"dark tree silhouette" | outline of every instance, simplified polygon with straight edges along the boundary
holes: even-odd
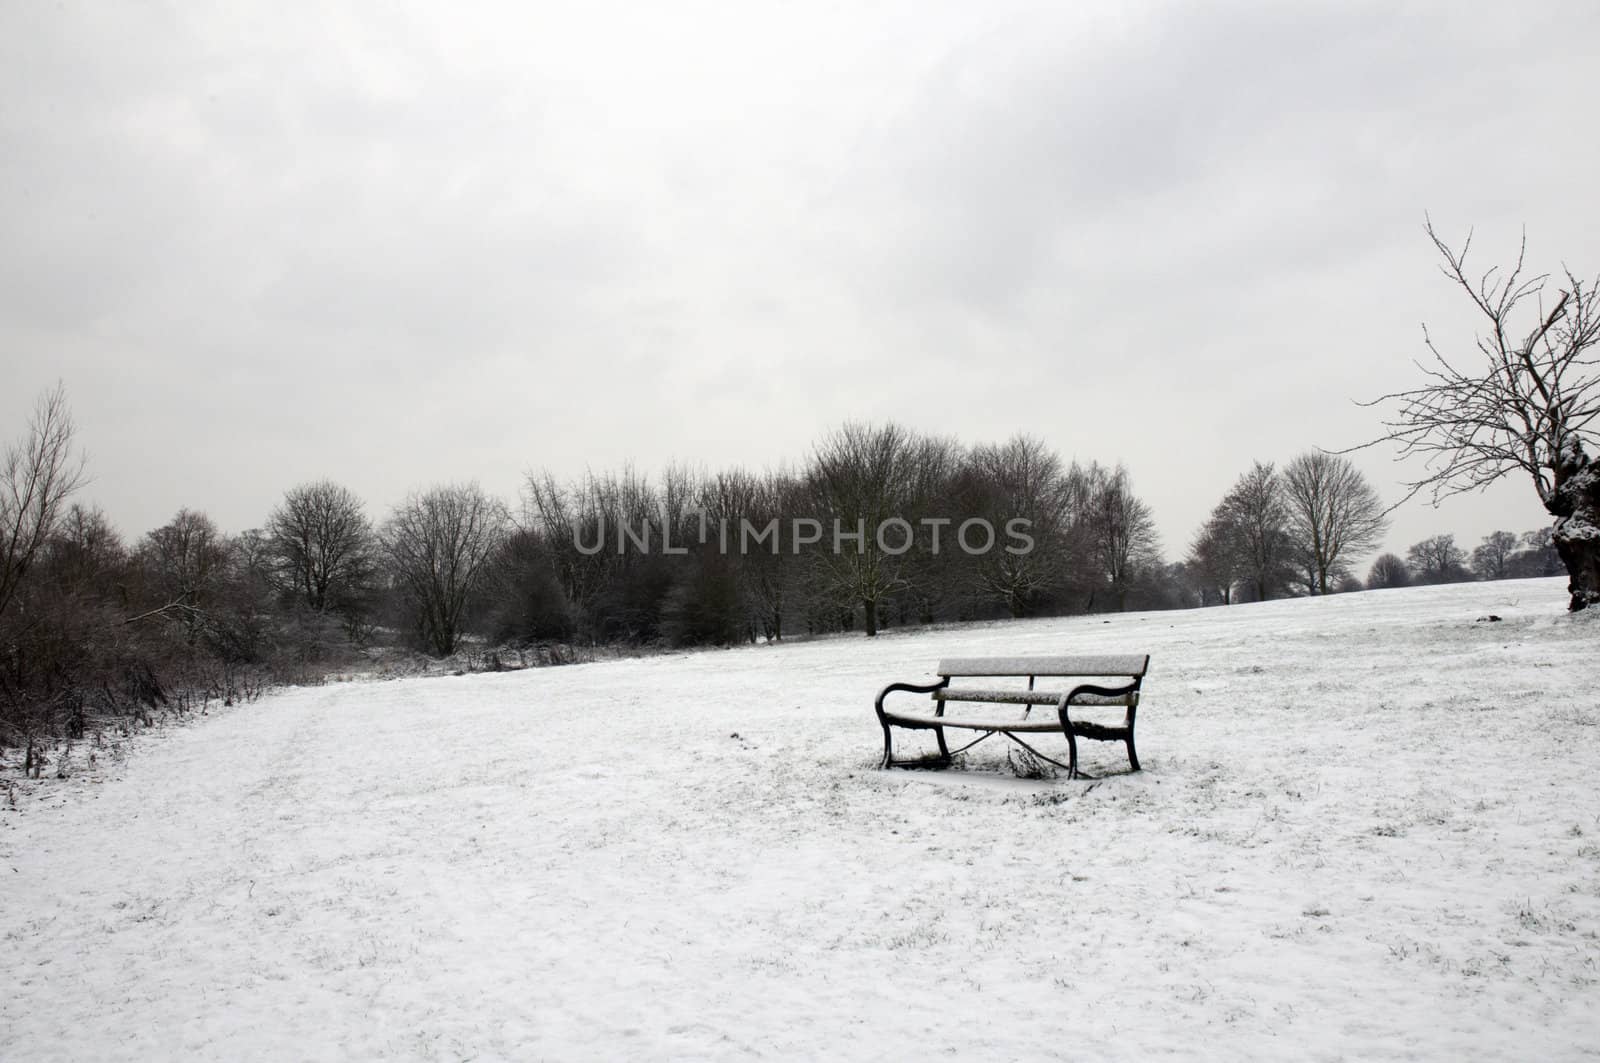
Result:
[[[490,565],[505,535],[508,521],[504,506],[474,483],[438,487],[412,496],[396,508],[379,536],[399,589],[409,604],[416,631],[426,646],[439,656],[449,656],[458,646],[463,615],[471,598],[481,590]]]
[[[360,499],[350,490],[325,479],[291,488],[271,514],[266,526],[267,545],[277,565],[275,574],[281,585],[314,612],[352,608],[364,595],[373,570],[373,533]]]
[[[1150,506],[1135,495],[1126,469],[1119,465],[1109,472],[1091,466],[1091,488],[1084,517],[1087,545],[1098,569],[1097,575],[1107,589],[1118,611],[1125,609],[1130,588],[1138,578],[1160,563],[1160,544]]]
[[[1457,545],[1452,534],[1440,534],[1411,545],[1408,551],[1407,558],[1414,582],[1422,584],[1435,584],[1460,581],[1469,578],[1470,574],[1466,566],[1467,556]]]
[[[1484,579],[1493,580],[1506,579],[1510,574],[1510,563],[1520,540],[1516,534],[1506,531],[1495,531],[1486,536],[1472,554],[1473,569]]]
[[[39,399],[24,439],[0,455],[0,617],[5,613],[21,583],[63,517],[65,500],[84,482],[83,460],[72,453],[75,430],[63,389],[60,385]]]
[[[1286,504],[1282,479],[1272,464],[1257,461],[1236,482],[1214,512],[1212,518],[1236,559],[1238,575],[1261,602],[1269,598],[1285,583],[1291,549],[1288,527],[1289,514]]]
[[[1379,556],[1372,565],[1367,580],[1367,588],[1374,590],[1409,586],[1411,581],[1409,568],[1403,559],[1392,553],[1386,553]]]
[[[1234,586],[1238,581],[1241,568],[1238,552],[1229,538],[1228,530],[1219,516],[1213,515],[1202,528],[1191,544],[1186,566],[1200,590],[1202,606],[1213,596],[1224,606],[1232,603]]]
[[[907,587],[905,559],[884,552],[874,532],[883,522],[911,510],[919,441],[898,424],[871,425],[848,423],[818,442],[807,472],[808,487],[828,536],[836,526],[861,537],[845,549],[821,549],[815,555],[838,601],[861,606],[866,635],[873,636],[878,633],[880,604],[891,594]]]

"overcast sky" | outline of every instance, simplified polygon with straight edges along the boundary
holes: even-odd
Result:
[[[1476,227],[1484,264],[1513,252],[1525,225],[1535,264],[1600,271],[1599,149],[1593,127],[1600,7],[1452,3],[1395,14],[1396,4],[785,3],[479,4],[95,4],[10,1],[0,9],[0,430],[14,439],[39,391],[64,380],[95,478],[87,493],[133,538],[189,505],[234,531],[259,524],[285,487],[327,475],[359,491],[377,517],[412,487],[472,477],[514,501],[523,472],[686,462],[754,467],[803,458],[815,437],[846,419],[893,419],[974,442],[1034,432],[1069,457],[1126,463],[1173,557],[1249,461],[1363,441],[1377,422],[1350,401],[1414,382],[1424,320],[1451,349],[1471,342],[1469,306],[1436,271],[1423,213],[1451,237]],[[1491,528],[1529,529],[1548,522],[1524,480],[1434,510],[1416,502],[1396,514],[1390,548],[1445,530],[1472,544]],[[1406,471],[1380,452],[1359,461],[1389,499]]]

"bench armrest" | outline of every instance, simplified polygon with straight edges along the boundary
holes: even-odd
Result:
[[[1085,694],[1106,697],[1118,697],[1138,693],[1141,683],[1136,680],[1130,684],[1119,687],[1106,687],[1094,684],[1081,684],[1073,688],[1066,696],[1063,704],[1070,705],[1080,695]]]
[[[1142,681],[1136,677],[1130,684],[1118,687],[1107,687],[1096,684],[1081,684],[1071,689],[1058,703],[1057,710],[1063,731],[1070,732],[1071,725],[1069,708],[1079,695],[1095,695],[1105,697],[1118,697],[1137,693]],[[1128,711],[1130,722],[1134,710],[1130,707]]]
[[[881,722],[884,716],[883,707],[884,700],[890,693],[899,692],[930,694],[946,687],[949,682],[949,677],[942,677],[937,683],[924,685],[897,682],[889,684],[878,695],[875,702],[875,710]],[[942,713],[942,704],[940,708]]]

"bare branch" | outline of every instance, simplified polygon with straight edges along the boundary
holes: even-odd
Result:
[[[1418,387],[1390,392],[1357,405],[1390,407],[1382,436],[1338,453],[1345,454],[1385,442],[1397,445],[1399,459],[1421,459],[1424,475],[1405,482],[1408,492],[1401,502],[1426,491],[1435,503],[1458,493],[1481,490],[1514,470],[1527,474],[1548,506],[1556,487],[1555,465],[1564,446],[1588,441],[1600,412],[1600,381],[1593,349],[1600,340],[1600,315],[1593,310],[1588,292],[1594,290],[1566,270],[1566,283],[1547,312],[1542,298],[1550,275],[1525,276],[1526,234],[1509,272],[1493,267],[1474,279],[1466,262],[1473,242],[1470,233],[1458,252],[1439,236],[1429,218],[1425,230],[1443,260],[1440,270],[1466,294],[1488,325],[1476,344],[1481,360],[1476,371],[1444,355],[1425,326],[1423,339],[1433,364],[1417,366],[1425,381]],[[1526,303],[1538,308],[1530,326],[1518,328]]]
[[[0,463],[0,616],[4,614],[42,547],[51,536],[63,512],[66,499],[85,482],[84,458],[73,453],[75,427],[67,405],[64,388],[59,384],[38,399],[25,440],[7,449]]]

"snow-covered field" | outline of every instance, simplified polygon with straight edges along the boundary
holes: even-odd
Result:
[[[928,1054],[980,1058],[1575,1058],[1600,1054],[1600,616],[1567,616],[1559,579],[1383,592],[1202,611],[1003,623],[490,675],[337,685],[293,691],[146,739],[118,769],[33,789],[0,816],[0,1059],[894,1058]],[[1119,746],[1083,743],[1093,781],[1014,779],[997,739],[956,770],[880,772],[872,696],[888,680],[915,679],[954,653],[1150,652],[1154,658],[1139,722],[1144,773],[1127,775]]]

